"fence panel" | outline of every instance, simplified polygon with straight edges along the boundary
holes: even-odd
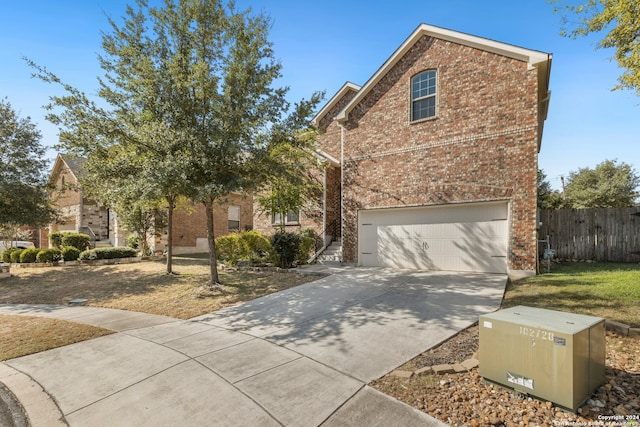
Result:
[[[539,218],[542,224],[539,233],[539,238],[544,239],[549,236],[551,248],[555,250],[557,258],[616,262],[640,262],[640,207],[632,208],[602,208],[578,209],[540,210]],[[541,256],[544,249],[541,244],[540,251]]]

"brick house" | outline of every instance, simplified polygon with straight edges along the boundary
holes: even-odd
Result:
[[[343,263],[398,268],[507,273],[512,276],[535,274],[537,237],[536,233],[537,159],[548,108],[551,55],[422,23],[362,87],[348,82],[331,98],[314,119],[321,132],[318,146],[330,166],[325,170],[322,221],[315,224],[323,233],[342,237]],[[338,230],[329,230],[329,224],[340,223]]]
[[[82,169],[86,160],[80,157],[58,154],[51,172],[49,181],[55,189],[51,194],[54,205],[58,211],[60,217],[57,222],[50,224],[48,232],[78,232],[88,234],[99,241],[113,239],[115,234],[112,228],[114,220],[109,217],[113,215],[107,208],[88,198],[84,194],[79,182],[82,175]]]
[[[82,176],[82,167],[86,160],[82,158],[58,154],[50,176],[50,183],[54,184],[56,190],[52,194],[55,206],[59,211],[61,220],[50,225],[48,232],[53,231],[62,231],[79,232],[97,236],[96,240],[107,246],[126,246],[126,239],[131,233],[125,230],[119,222],[116,212],[100,205],[84,195],[78,179]],[[173,234],[174,254],[200,252],[208,251],[207,241],[206,220],[203,207],[200,203],[187,206],[182,206],[174,211]],[[214,215],[214,234],[218,236],[241,230],[252,229],[253,205],[252,198],[243,195],[233,194],[215,208]],[[167,233],[165,232],[150,245],[152,250],[164,250],[167,246]]]

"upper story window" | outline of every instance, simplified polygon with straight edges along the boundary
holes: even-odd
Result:
[[[411,79],[411,117],[412,121],[415,121],[436,116],[436,70],[428,70],[418,74]]]

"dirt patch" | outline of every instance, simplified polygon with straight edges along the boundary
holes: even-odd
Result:
[[[87,299],[86,305],[143,312],[185,319],[200,315],[319,279],[320,275],[304,275],[290,272],[221,270],[219,274],[222,285],[212,290],[204,289],[209,280],[209,267],[205,260],[175,259],[174,271],[178,274],[166,275],[164,263],[151,261],[117,265],[93,266],[56,267],[36,269],[17,269],[14,275],[0,282],[0,303],[19,304],[66,304],[70,301],[78,298]]]
[[[83,324],[48,318],[24,316],[0,315],[0,335],[2,339],[0,343],[0,361],[35,353],[53,348],[111,334],[115,331]]]

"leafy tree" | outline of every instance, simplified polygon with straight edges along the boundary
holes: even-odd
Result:
[[[308,102],[299,103],[292,114],[280,125],[273,128],[270,136],[271,140],[267,158],[263,161],[265,174],[262,185],[256,197],[260,213],[269,216],[278,216],[281,220],[279,224],[280,231],[284,232],[286,224],[285,218],[289,212],[302,212],[311,215],[320,209],[312,202],[320,200],[321,184],[317,181],[318,177],[317,172],[321,170],[323,166],[314,150],[318,131],[310,126],[308,118],[313,107],[319,100],[322,94],[315,94],[313,98]]]
[[[282,66],[275,59],[271,44],[267,39],[270,20],[262,14],[254,15],[249,11],[236,11],[232,3],[226,8],[220,0],[166,0],[163,7],[150,7],[145,0],[138,0],[136,9],[128,6],[122,26],[111,20],[112,33],[103,35],[104,55],[100,56],[100,63],[105,72],[98,94],[108,107],[103,108],[77,89],[62,83],[55,75],[32,63],[44,81],[62,84],[67,92],[66,96],[52,98],[51,108],[62,107],[63,113],[48,115],[49,120],[61,126],[60,139],[66,149],[87,156],[90,174],[100,168],[107,172],[109,185],[95,185],[97,195],[118,189],[129,179],[131,194],[142,194],[149,200],[165,199],[168,206],[168,224],[169,244],[172,239],[172,212],[179,197],[184,196],[203,203],[206,209],[211,271],[210,286],[218,282],[212,207],[232,192],[255,190],[265,180],[271,129],[277,128],[289,106],[285,99],[287,88],[273,88]],[[171,243],[167,255],[167,272],[171,272]]]
[[[564,203],[562,195],[556,190],[552,190],[551,185],[547,179],[546,175],[542,169],[538,169],[538,176],[537,199],[538,208],[543,209],[558,209],[563,207]]]
[[[305,212],[317,210],[311,203],[316,200],[321,187],[312,174],[316,171],[320,170],[321,166],[317,158],[311,153],[296,147],[287,144],[279,147],[271,152],[271,160],[279,165],[271,169],[271,175],[261,193],[256,196],[260,212],[268,216],[278,216],[281,220],[279,224],[280,231],[284,231],[286,224],[285,218],[289,212]]]
[[[577,5],[564,4],[563,24],[561,34],[568,37],[575,38],[593,33],[607,32],[597,44],[597,48],[615,48],[615,57],[620,67],[624,70],[615,89],[627,88],[636,90],[637,94],[640,95],[640,5],[637,0],[583,0],[581,4]],[[564,0],[550,0],[554,3],[564,3]],[[556,7],[556,12],[561,8]],[[574,18],[579,20],[575,23]]]
[[[43,172],[46,168],[45,149],[40,143],[41,135],[29,118],[20,118],[7,100],[3,98],[0,102],[0,228],[4,241],[15,239],[19,227],[26,225],[37,226],[48,224],[55,217],[55,211],[52,207],[46,191],[47,181]]]
[[[630,165],[623,162],[619,163],[615,160],[605,160],[593,169],[583,168],[569,174],[565,190],[565,196],[569,206],[575,208],[622,207],[630,207],[637,203],[637,199],[640,194],[637,189],[640,184],[640,177]]]

